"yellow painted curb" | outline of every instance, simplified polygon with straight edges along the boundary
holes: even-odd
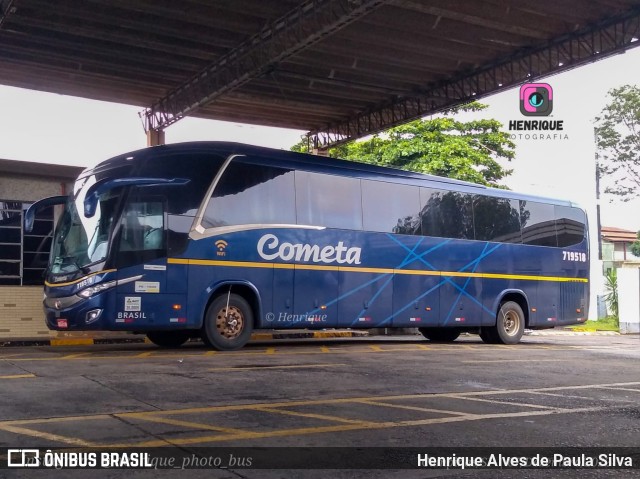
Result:
[[[341,331],[337,331],[333,332],[314,332],[313,335],[314,338],[322,338],[343,337],[352,337],[355,335],[351,332]]]
[[[94,339],[90,338],[78,338],[74,339],[50,339],[50,346],[65,346],[86,345],[94,345]]]
[[[251,340],[264,340],[273,339],[273,334],[271,333],[256,333],[251,335]]]

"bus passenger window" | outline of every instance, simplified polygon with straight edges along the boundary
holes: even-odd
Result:
[[[387,232],[396,234],[421,235],[419,214],[420,206],[419,187],[413,186],[376,181],[362,180],[363,229],[369,231]]]
[[[520,200],[520,215],[522,227],[522,239],[524,244],[544,246],[557,246],[554,207],[553,205]]]
[[[586,223],[586,219],[584,211],[578,208],[555,205],[555,216],[558,241],[558,247],[572,246],[581,243],[585,237]]]
[[[422,235],[458,239],[474,239],[472,202],[472,198],[469,194],[425,188],[421,188],[420,192],[422,208],[421,213]]]
[[[518,200],[480,195],[475,195],[473,205],[474,228],[476,240],[510,243],[522,243]]]
[[[262,165],[231,162],[216,187],[206,208],[202,223],[204,227],[209,228],[240,225],[260,225],[279,224],[292,225],[296,224],[295,207],[294,174],[290,170]]]
[[[362,205],[360,179],[298,171],[295,176],[296,188],[296,201],[297,223],[303,225],[310,225],[344,229],[362,230]]]

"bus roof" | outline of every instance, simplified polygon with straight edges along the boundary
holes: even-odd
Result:
[[[87,169],[81,173],[82,177],[126,165],[134,161],[144,161],[159,157],[171,156],[179,154],[220,154],[227,157],[232,154],[247,155],[264,159],[268,158],[275,166],[279,165],[295,169],[308,169],[347,176],[379,180],[454,190],[471,193],[481,193],[485,195],[579,207],[571,201],[534,195],[523,194],[454,179],[365,163],[270,148],[234,142],[197,141],[154,146],[122,154],[104,161],[92,168]]]

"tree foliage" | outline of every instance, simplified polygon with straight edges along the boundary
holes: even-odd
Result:
[[[618,304],[618,290],[617,275],[617,271],[615,268],[607,271],[605,275],[605,294],[604,298],[606,302],[609,306],[611,315],[618,319],[618,311],[619,313]]]
[[[633,242],[631,246],[631,250],[632,254],[638,257],[640,257],[640,231],[638,231],[636,237],[637,237],[636,241]]]
[[[595,130],[599,170],[602,175],[609,177],[613,184],[605,188],[606,192],[617,195],[624,201],[628,201],[640,195],[640,87],[636,86],[627,85],[608,91],[612,101],[602,111],[601,116],[597,117]]]
[[[455,118],[455,114],[462,112],[476,112],[485,109],[486,105],[475,102],[451,111],[444,116],[423,120],[416,120],[400,126],[392,128],[365,141],[356,141],[329,150],[329,156],[398,168],[468,181],[490,186],[498,186],[499,180],[511,174],[512,170],[505,170],[497,160],[511,160],[514,156],[515,144],[511,141],[507,132],[501,131],[502,124],[495,119],[482,119],[463,122]],[[292,147],[293,151],[307,152],[307,144],[305,140]]]

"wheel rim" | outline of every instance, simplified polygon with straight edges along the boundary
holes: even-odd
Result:
[[[515,336],[518,334],[520,327],[521,319],[517,312],[510,310],[503,314],[503,328],[505,333],[509,336]]]
[[[234,306],[229,306],[229,308],[225,307],[219,310],[216,319],[216,328],[219,334],[227,339],[234,339],[241,335],[244,328],[244,317],[240,309]]]

